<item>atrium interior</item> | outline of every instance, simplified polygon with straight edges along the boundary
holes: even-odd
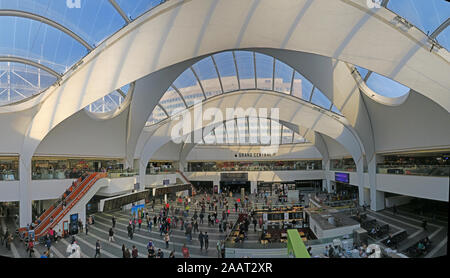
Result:
[[[447,255],[450,170],[450,2],[442,0],[143,0],[0,0],[0,256],[12,258],[322,258],[435,258]]]

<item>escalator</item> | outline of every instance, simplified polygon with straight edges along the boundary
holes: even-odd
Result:
[[[93,173],[83,180],[80,178],[69,188],[67,194],[64,195],[64,207],[62,202],[53,205],[43,213],[35,223],[35,227],[32,231],[34,234],[35,239],[39,239],[47,233],[50,228],[54,229],[55,227],[59,225],[62,221],[77,204],[83,199],[90,198],[84,201],[87,203],[95,193],[88,194],[97,181],[107,177],[107,173]],[[28,238],[28,233],[27,228],[20,228],[18,231],[21,238]]]

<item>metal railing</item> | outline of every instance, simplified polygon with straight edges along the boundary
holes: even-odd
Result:
[[[437,176],[435,177],[443,176],[448,177],[450,174],[450,166],[442,165],[386,165],[378,164],[377,167],[377,174],[388,174],[403,175],[426,176]]]

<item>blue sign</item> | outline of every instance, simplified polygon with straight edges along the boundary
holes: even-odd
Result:
[[[78,222],[78,214],[74,214],[70,216],[70,222]]]
[[[131,213],[132,216],[138,218],[139,218],[139,215],[141,215],[143,210],[144,210],[145,206],[145,204],[141,204],[143,205],[138,205],[132,206]]]
[[[348,183],[349,185],[349,174],[347,173],[340,173],[336,172],[335,175],[335,181],[337,182]]]

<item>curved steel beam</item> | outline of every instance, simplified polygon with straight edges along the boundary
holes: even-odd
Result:
[[[41,22],[51,26],[65,33],[80,43],[84,46],[90,51],[92,51],[93,47],[80,37],[69,29],[54,21],[42,16],[35,14],[23,11],[13,10],[0,10],[0,16],[8,16],[25,18]]]
[[[29,65],[34,67],[39,68],[51,74],[57,78],[58,80],[61,79],[62,75],[51,69],[50,68],[36,62],[24,58],[16,57],[4,56],[0,56],[0,62],[11,62],[24,64]]]
[[[448,19],[438,27],[430,36],[431,39],[435,39],[437,36],[449,26],[450,26],[450,18],[446,18]]]
[[[127,16],[120,6],[119,6],[115,0],[109,0],[109,1],[114,8],[121,16],[126,22],[128,25],[131,21]]]

